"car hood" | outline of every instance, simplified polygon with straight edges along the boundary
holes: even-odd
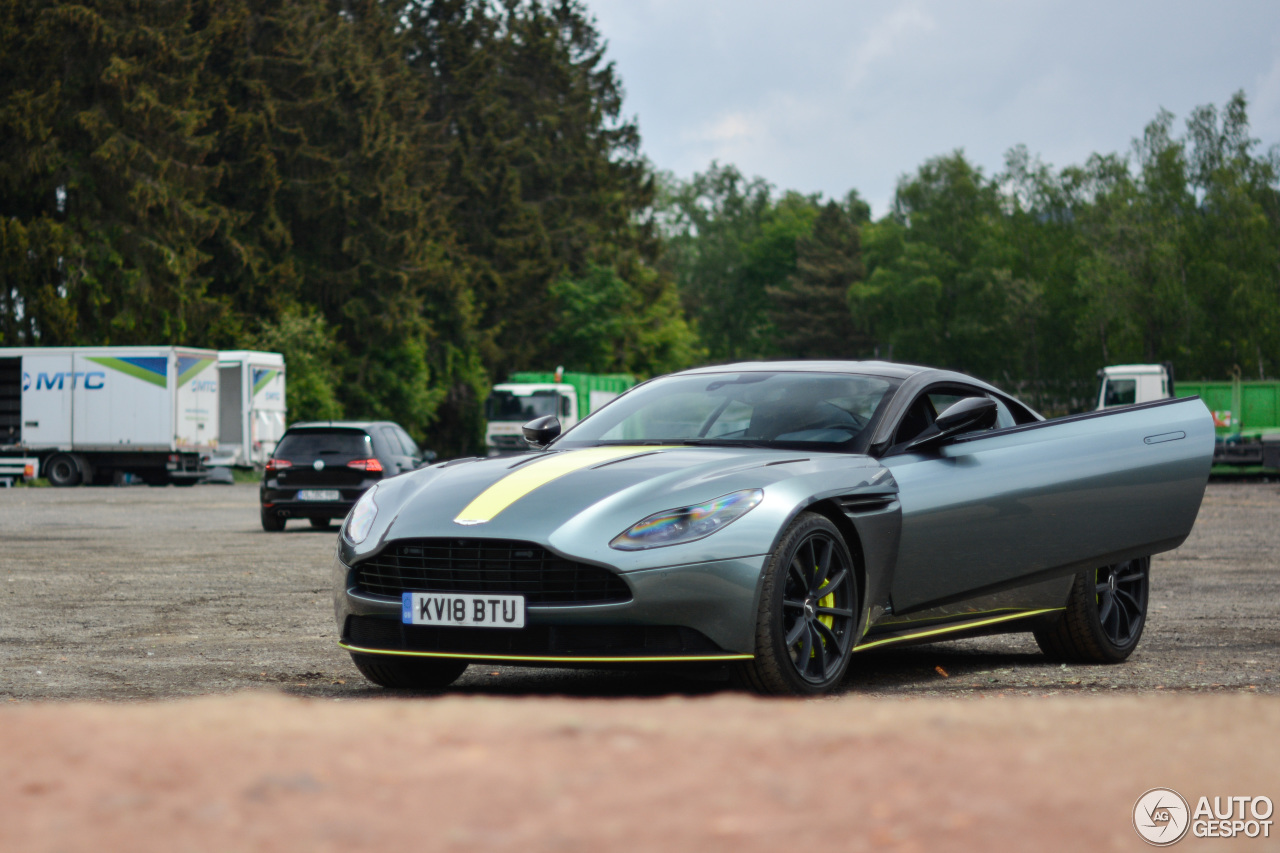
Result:
[[[369,538],[352,557],[378,550],[389,540],[426,537],[511,539],[537,542],[563,554],[617,566],[623,570],[767,553],[777,535],[778,513],[793,514],[796,502],[812,496],[824,497],[867,486],[881,466],[865,456],[753,448],[608,446],[479,460],[458,460],[384,482],[376,498],[380,510]],[[765,489],[764,502],[727,528],[699,542],[637,552],[610,550],[608,542],[638,521],[653,513],[702,502],[749,487]]]

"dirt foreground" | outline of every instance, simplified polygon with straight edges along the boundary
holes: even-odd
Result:
[[[1257,696],[778,700],[731,695],[653,699],[505,699],[475,696],[366,701],[302,699],[260,693],[143,704],[12,704],[0,710],[0,848],[7,851],[566,850],[1148,850],[1131,825],[1134,802],[1149,787],[1171,787],[1187,798],[1267,794],[1278,800],[1280,700]],[[1274,832],[1269,840],[1184,838],[1182,849],[1277,849]]]

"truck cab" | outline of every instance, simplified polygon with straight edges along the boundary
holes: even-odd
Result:
[[[1166,399],[1174,396],[1173,373],[1170,364],[1131,364],[1105,367],[1098,372],[1100,383],[1097,408],[1099,410]]]
[[[495,385],[485,404],[486,430],[486,444],[488,455],[493,456],[528,450],[521,431],[523,425],[533,419],[549,415],[556,415],[565,429],[579,421],[578,404],[576,390],[571,385],[554,383],[512,383]]]

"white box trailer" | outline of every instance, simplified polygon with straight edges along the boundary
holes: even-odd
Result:
[[[218,352],[184,347],[138,346],[134,347],[36,347],[0,348],[0,458],[36,457],[41,470],[54,486],[112,482],[117,474],[130,473],[150,483],[191,484],[206,472],[202,461],[218,448]]]
[[[285,366],[284,357],[280,353],[249,351],[224,351],[219,353],[218,369],[220,394],[219,407],[219,449],[209,464],[236,467],[262,467],[273,452],[286,428]]]

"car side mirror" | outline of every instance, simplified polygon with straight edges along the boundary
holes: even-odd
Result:
[[[541,449],[561,434],[562,429],[559,419],[553,415],[548,415],[533,420],[523,425],[522,429],[523,437],[530,446]]]
[[[905,449],[911,449],[937,442],[946,438],[974,430],[985,429],[995,425],[998,417],[998,408],[995,401],[986,397],[968,397],[960,400],[950,406],[936,417],[934,424],[907,445]]]
[[[972,430],[989,428],[996,423],[998,412],[996,401],[986,397],[969,397],[958,401],[950,406],[937,416],[935,423],[942,435],[954,435]]]
[[[438,456],[436,452],[432,450],[424,450],[422,456],[424,463],[429,464],[433,463],[437,460]]]

